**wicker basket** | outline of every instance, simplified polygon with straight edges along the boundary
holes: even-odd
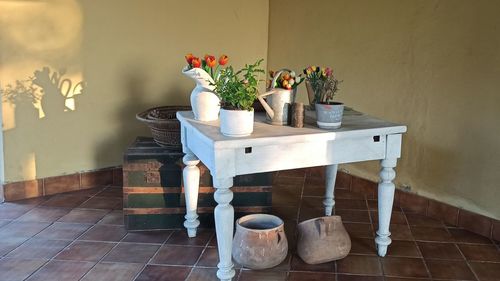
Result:
[[[173,148],[177,149],[181,147],[180,128],[180,124],[176,117],[176,111],[184,111],[191,110],[191,106],[163,106],[149,109],[136,115],[137,119],[147,124],[150,129],[155,142],[162,147]]]

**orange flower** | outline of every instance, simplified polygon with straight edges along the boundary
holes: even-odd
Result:
[[[190,53],[186,55],[185,58],[188,64],[191,65],[192,63],[192,61],[194,57],[192,53]]]
[[[219,62],[220,65],[224,66],[228,61],[228,56],[226,55],[221,55],[218,62]]]
[[[194,68],[199,68],[201,65],[201,60],[199,58],[195,57],[194,56],[191,60],[191,66]]]
[[[216,58],[214,56],[210,55],[205,55],[205,60],[208,67],[214,67],[216,64]]]

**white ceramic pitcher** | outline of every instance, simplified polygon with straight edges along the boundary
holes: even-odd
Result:
[[[281,73],[285,71],[292,72],[287,69],[282,69],[277,71],[273,80],[271,84],[271,87],[268,92],[266,92],[258,96],[258,100],[263,106],[266,111],[267,115],[267,122],[273,125],[287,125],[290,123],[291,113],[291,106],[295,101],[296,93],[296,89],[292,89],[290,90],[278,88],[274,88],[274,86]],[[266,100],[263,99],[267,96]]]

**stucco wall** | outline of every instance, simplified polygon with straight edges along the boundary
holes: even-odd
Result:
[[[408,133],[404,136],[402,158],[398,163],[396,180],[398,187],[409,186],[412,192],[492,217],[500,218],[500,50],[500,1],[470,1],[448,0],[444,1],[350,0],[323,1],[273,0],[270,5],[269,68],[289,67],[299,70],[308,65],[332,66],[339,79],[344,80],[337,99],[363,112],[408,125]],[[378,162],[342,166],[351,173],[374,180],[378,178]],[[305,89],[302,87],[300,94],[305,101]]]
[[[52,176],[92,169],[120,165],[124,149],[138,135],[149,134],[146,127],[135,120],[135,114],[150,107],[162,105],[187,105],[194,82],[181,74],[185,53],[192,52],[201,56],[206,53],[227,54],[235,67],[267,57],[268,35],[268,1],[220,1],[108,0],[104,1],[46,0],[42,1],[0,1],[0,88],[7,92],[8,84],[12,85],[10,92],[29,93],[29,77],[35,77],[47,95],[42,100],[43,112],[33,107],[29,101],[3,102],[4,143],[6,181],[15,181]],[[74,111],[71,107],[71,95],[74,95]],[[81,80],[87,86],[81,92]],[[54,73],[60,77],[54,80]],[[16,88],[16,81],[22,84]]]

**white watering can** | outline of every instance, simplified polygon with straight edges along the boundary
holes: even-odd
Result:
[[[258,96],[258,99],[263,106],[266,111],[267,115],[267,122],[273,125],[287,125],[290,123],[291,115],[291,106],[295,101],[296,93],[296,89],[292,89],[290,90],[278,88],[274,88],[274,86],[281,73],[285,71],[292,72],[287,69],[282,69],[277,71],[271,85],[270,90]],[[263,99],[267,96],[266,100]]]

